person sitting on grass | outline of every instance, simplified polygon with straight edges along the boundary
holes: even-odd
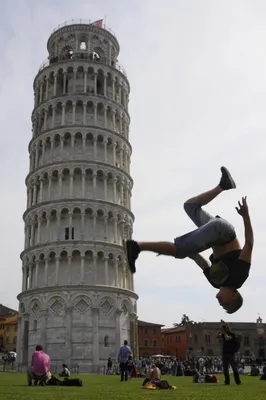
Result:
[[[38,381],[43,385],[51,378],[50,365],[50,358],[46,353],[45,354],[41,345],[37,345],[35,350],[32,355],[32,360],[31,369],[27,371],[28,382],[28,386],[32,386],[32,380],[34,380],[34,385],[37,385]]]
[[[61,373],[59,373],[59,376],[62,377],[69,378],[70,376],[70,372],[67,365],[66,364],[62,364],[62,367],[63,369]]]
[[[266,363],[265,363],[263,368],[262,375],[260,378],[260,380],[266,380]]]
[[[252,365],[250,374],[249,375],[249,376],[253,376],[258,377],[260,374],[259,368],[255,365]]]
[[[150,365],[148,365],[146,375],[146,377],[144,381],[142,386],[144,386],[149,382],[156,383],[156,384],[160,382],[161,378],[161,372],[159,368],[154,364]]]

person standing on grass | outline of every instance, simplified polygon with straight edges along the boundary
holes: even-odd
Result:
[[[235,354],[239,351],[240,345],[240,341],[238,337],[234,334],[229,326],[222,321],[222,326],[220,330],[217,334],[217,338],[221,339],[222,343],[222,353],[223,371],[225,379],[225,385],[230,385],[230,381],[229,366],[231,366],[234,375],[235,383],[240,386],[241,382],[237,365],[235,358]]]
[[[110,357],[109,357],[107,361],[107,364],[106,375],[111,375],[112,367],[112,361]]]
[[[242,203],[238,202],[237,212],[242,217],[245,231],[245,242],[243,247],[241,247],[234,228],[229,222],[219,216],[214,217],[201,208],[208,204],[225,190],[235,189],[236,185],[230,173],[227,168],[221,166],[221,171],[222,175],[219,184],[214,188],[206,192],[196,196],[188,200],[184,203],[184,208],[186,212],[198,228],[193,231],[176,238],[173,243],[169,242],[137,242],[133,240],[129,240],[125,242],[125,250],[129,266],[132,273],[136,272],[135,263],[141,251],[149,251],[157,253],[159,255],[166,255],[181,259],[188,257],[194,260],[198,266],[202,269],[205,276],[211,285],[219,290],[216,297],[220,305],[230,314],[234,313],[242,307],[243,299],[238,290],[248,278],[251,264],[251,259],[254,240],[252,227],[246,197],[242,197]],[[211,248],[213,252],[210,258],[210,263],[199,254],[200,253]]]
[[[118,361],[120,368],[120,372],[121,382],[125,380],[126,382],[128,379],[128,372],[127,363],[130,355],[132,355],[132,351],[129,345],[127,340],[125,340],[123,345],[120,348],[118,355]]]

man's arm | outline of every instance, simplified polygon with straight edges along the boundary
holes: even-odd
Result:
[[[251,259],[254,242],[254,238],[253,231],[248,208],[246,197],[242,197],[242,205],[240,201],[238,203],[238,207],[236,207],[238,214],[242,216],[244,225],[245,235],[245,243],[243,248],[240,254],[239,259],[245,261],[249,263],[251,263]]]
[[[119,363],[120,362],[121,350],[121,346],[117,355],[117,359]]]
[[[239,259],[240,259],[249,263],[251,263],[252,254],[254,242],[254,239],[253,230],[249,214],[243,216],[244,227],[245,231],[245,242],[242,250],[240,254]]]
[[[211,266],[210,262],[203,257],[199,254],[195,254],[197,255],[193,255],[189,257],[190,259],[194,260],[197,265],[204,271],[205,270]]]

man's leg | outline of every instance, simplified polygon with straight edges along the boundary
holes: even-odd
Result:
[[[222,359],[223,365],[223,371],[225,379],[225,383],[226,385],[230,385],[230,381],[229,368],[228,355],[224,354]]]
[[[178,258],[184,258],[201,252],[215,245],[219,245],[219,240],[226,228],[222,221],[214,217],[202,210],[201,206],[205,205],[211,201],[223,191],[235,188],[236,186],[228,170],[224,167],[221,167],[222,175],[219,185],[207,192],[201,194],[186,201],[184,206],[186,211],[195,224],[199,227],[199,229],[188,233],[175,239],[175,243],[167,242],[143,242],[127,241],[125,244],[125,251],[127,255],[129,266],[132,273],[135,273],[135,262],[138,256],[141,251],[149,251],[154,252],[160,255],[170,256]]]
[[[228,190],[236,188],[236,185],[229,171],[224,167],[221,168],[222,175],[219,184],[214,188],[208,191],[191,198],[187,200],[184,204],[184,208],[186,212],[191,219],[197,227],[199,227],[205,224],[214,219],[212,215],[202,209],[202,206],[205,206],[218,196],[219,194],[225,190]]]
[[[27,372],[27,376],[28,386],[31,386],[32,384],[32,380],[33,378],[32,373],[30,369],[28,369]]]
[[[233,353],[231,356],[230,354],[230,359],[229,361],[233,371],[235,382],[236,384],[240,385],[241,383],[239,374],[237,366],[235,359],[235,355]]]
[[[121,362],[120,365],[120,373],[121,381],[124,381],[125,365],[125,364]]]
[[[126,363],[125,365],[125,381],[128,381],[128,374],[129,376],[128,372],[129,372]]]

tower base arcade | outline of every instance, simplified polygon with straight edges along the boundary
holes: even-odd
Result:
[[[83,286],[70,286],[41,289],[42,293],[41,297],[38,289],[33,289],[19,294],[18,298],[20,302],[20,316],[18,336],[18,362],[28,364],[37,344],[41,344],[50,357],[52,365],[60,367],[63,362],[72,368],[79,366],[80,371],[96,373],[106,364],[108,358],[116,359],[118,350],[124,340],[128,340],[132,345],[135,355],[137,357],[136,306],[137,295],[129,290],[99,286]]]

